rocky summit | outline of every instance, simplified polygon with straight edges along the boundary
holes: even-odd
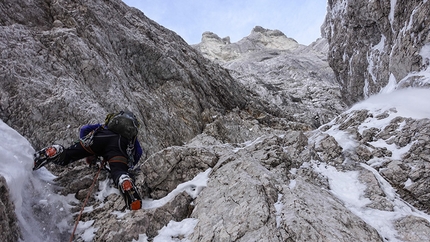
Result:
[[[202,42],[194,46],[207,58],[212,60],[229,70],[230,74],[256,96],[281,108],[283,112],[298,121],[304,130],[314,129],[331,120],[345,109],[346,105],[341,99],[341,88],[335,81],[335,76],[327,61],[327,54],[328,44],[326,39],[317,40],[309,46],[301,45],[278,30],[270,30],[257,26],[252,31],[250,35],[235,43],[229,43],[215,34],[206,32],[202,36]]]
[[[427,104],[428,91],[428,40],[425,15],[430,2],[381,1],[328,1],[327,17],[322,27],[323,37],[308,46],[301,45],[281,32],[256,26],[249,35],[236,43],[210,32],[203,33],[201,43],[190,47],[178,35],[149,19],[141,11],[129,7],[119,0],[102,1],[36,0],[21,1],[4,0],[0,4],[0,130],[6,142],[0,146],[4,158],[0,163],[0,236],[3,241],[67,241],[73,236],[74,241],[360,241],[430,241],[430,198],[428,189],[430,173],[430,111]],[[145,153],[134,171],[137,186],[144,198],[141,210],[129,211],[106,171],[99,172],[80,160],[64,168],[50,164],[38,171],[31,171],[33,150],[55,143],[67,146],[76,139],[80,125],[104,121],[105,114],[122,109],[132,110],[142,122],[139,137]]]

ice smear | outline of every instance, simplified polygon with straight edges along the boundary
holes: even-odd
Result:
[[[281,200],[283,196],[282,194],[278,194],[278,199],[276,203],[274,204],[275,210],[277,228],[279,228],[282,220],[282,211],[284,206]]]
[[[10,197],[15,207],[15,211],[22,234],[21,242],[31,242],[61,241],[67,239],[70,227],[67,222],[71,220],[70,205],[68,204],[77,201],[73,196],[63,196],[59,195],[54,192],[55,184],[53,180],[56,177],[44,168],[32,172],[34,150],[28,141],[17,132],[0,120],[0,131],[3,141],[0,145],[0,175],[6,179],[10,192]]]
[[[85,222],[79,221],[76,232],[76,234],[80,234],[81,239],[87,242],[93,241],[93,239],[97,230],[96,228],[92,227],[92,226],[95,221],[94,220],[90,220]]]

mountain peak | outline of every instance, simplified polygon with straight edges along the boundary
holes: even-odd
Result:
[[[269,50],[276,50],[280,51],[297,49],[299,45],[297,41],[288,37],[282,32],[278,30],[274,30],[266,29],[260,26],[256,26],[252,30],[250,34],[242,39],[235,43],[231,43],[230,37],[221,38],[216,34],[212,32],[204,32],[202,35],[202,42],[193,46],[202,52],[208,59],[223,61],[229,61],[250,53]]]
[[[284,33],[279,30],[274,30],[266,29],[260,26],[255,26],[250,35],[241,40],[248,40],[252,42],[263,46],[268,49],[287,50],[292,49],[296,49],[299,45],[297,41],[291,38],[287,37]]]
[[[282,36],[287,37],[284,33],[279,30],[274,30],[266,29],[260,26],[257,26],[253,28],[251,34],[255,33],[259,33],[263,34],[267,36]]]

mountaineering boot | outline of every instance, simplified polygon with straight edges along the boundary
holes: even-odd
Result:
[[[59,161],[61,157],[60,155],[61,155],[64,149],[63,146],[59,145],[53,145],[49,147],[48,147],[36,152],[34,155],[34,165],[33,170],[37,170],[45,165],[50,162],[54,162],[55,163]]]
[[[134,185],[131,179],[128,175],[124,174],[122,175],[121,175],[118,181],[118,183],[119,189],[123,197],[128,209],[133,210],[137,210],[141,208],[142,203],[141,198],[136,187]]]

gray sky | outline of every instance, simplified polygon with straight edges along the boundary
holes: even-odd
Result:
[[[237,41],[249,35],[252,29],[256,26],[261,26],[267,29],[276,29],[281,31],[287,36],[295,39],[301,44],[307,45],[321,36],[320,29],[325,17],[327,2],[326,0],[236,0],[232,1],[224,0],[122,0],[128,5],[139,9],[148,17],[163,26],[175,32],[179,35],[189,44],[196,44],[201,42],[201,36],[203,32],[208,31],[213,32],[222,38],[229,36],[232,43]]]

